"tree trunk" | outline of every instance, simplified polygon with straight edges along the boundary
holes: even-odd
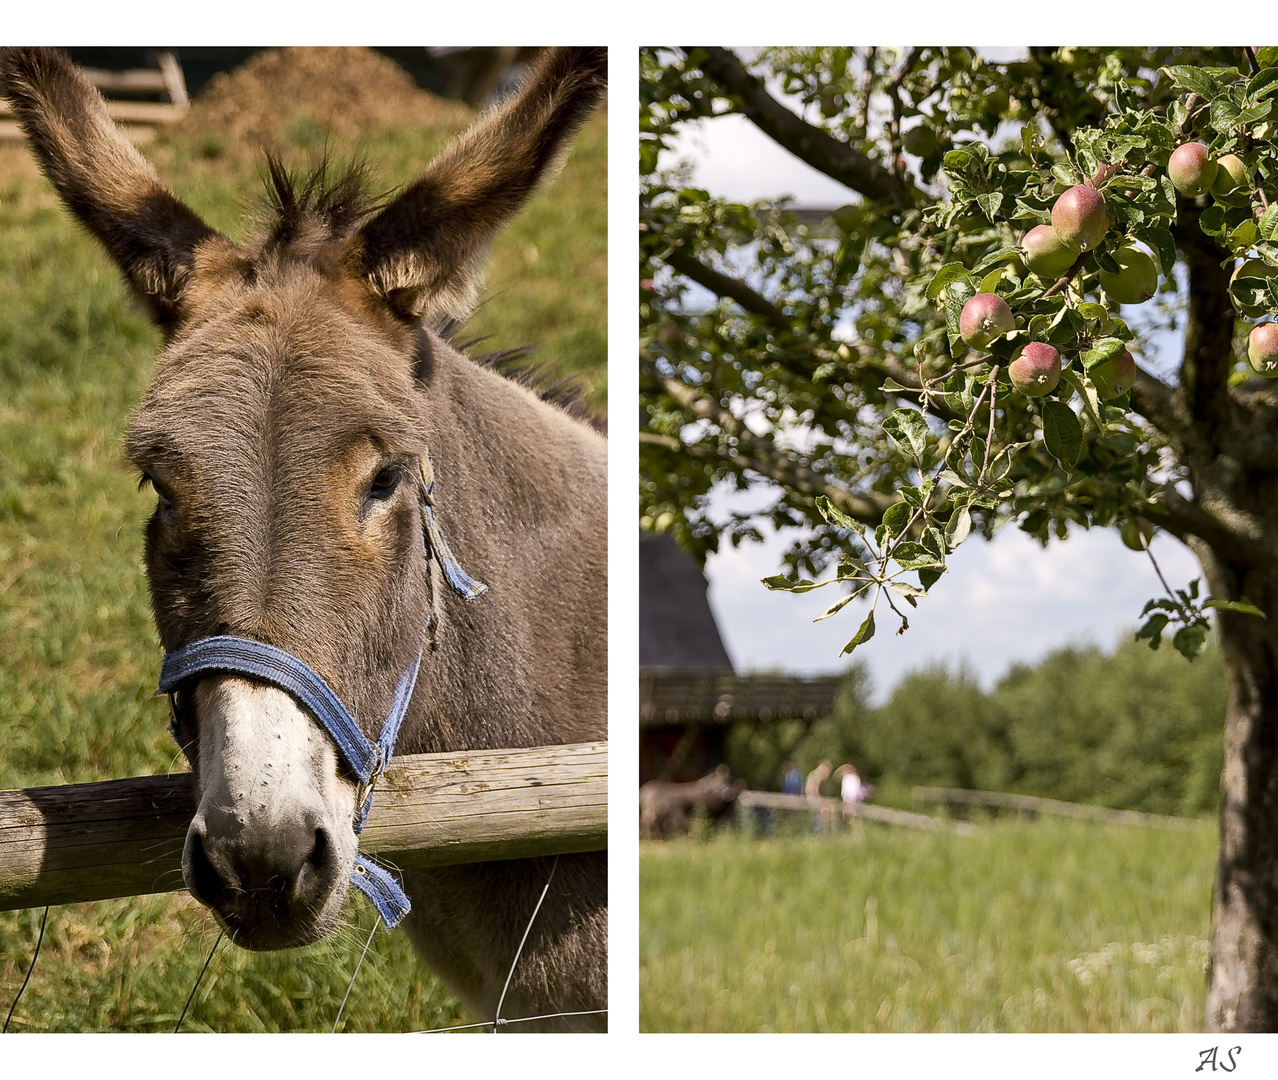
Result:
[[[1220,611],[1219,636],[1228,683],[1224,769],[1221,788],[1220,845],[1213,899],[1205,1026],[1211,1032],[1270,1032],[1278,1030],[1278,574],[1273,567],[1253,571],[1225,565],[1204,544],[1192,544],[1203,566],[1212,595],[1234,598],[1245,596],[1270,615],[1265,619]]]

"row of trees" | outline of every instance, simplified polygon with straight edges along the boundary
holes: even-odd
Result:
[[[642,51],[640,65],[640,518],[699,553],[758,535],[761,521],[801,532],[772,588],[830,590],[832,617],[856,595],[871,600],[870,613],[848,630],[848,650],[872,640],[879,621],[902,631],[942,581],[948,556],[965,540],[1013,523],[1046,543],[1077,528],[1125,527],[1134,541],[1155,527],[1187,543],[1203,569],[1200,583],[1170,582],[1144,613],[1143,637],[1195,656],[1215,618],[1227,684],[1219,851],[1205,1025],[1212,1030],[1278,1030],[1278,519],[1278,365],[1271,319],[1278,305],[1278,48],[1032,48],[1004,63],[963,48],[774,48],[747,54],[707,47]],[[849,199],[831,221],[814,225],[776,205],[742,205],[713,196],[663,159],[689,124],[744,117],[786,151],[847,187]],[[719,485],[765,486],[774,498],[761,513],[718,518],[709,493]],[[1169,331],[1180,332],[1180,350],[1157,350]]]
[[[1068,647],[1053,652],[1034,665],[1016,665],[987,692],[969,671],[941,666],[926,667],[904,677],[879,707],[868,704],[869,682],[865,663],[858,660],[844,680],[833,715],[805,731],[798,723],[735,726],[728,738],[728,763],[754,787],[777,788],[782,760],[790,757],[805,774],[821,760],[853,762],[887,799],[905,798],[913,785],[951,786],[1013,792],[1160,814],[1192,816],[1217,811],[1223,752],[1219,726],[1226,698],[1220,650],[1209,646],[1193,666],[1168,651],[1155,652],[1129,639],[1109,655],[1094,647]]]

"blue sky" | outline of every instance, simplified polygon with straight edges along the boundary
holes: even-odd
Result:
[[[1147,556],[1127,550],[1113,530],[1082,532],[1046,549],[1012,527],[988,543],[972,538],[950,559],[950,572],[911,613],[909,632],[896,636],[897,619],[881,606],[876,637],[855,654],[869,664],[876,695],[881,697],[908,671],[930,663],[965,664],[987,687],[1016,662],[1032,661],[1066,643],[1091,642],[1108,649],[1135,628],[1145,601],[1163,592]],[[837,672],[849,663],[839,652],[863,620],[867,605],[855,602],[833,618],[816,624],[811,621],[837,597],[830,589],[803,595],[767,592],[758,579],[776,572],[790,537],[772,537],[765,543],[726,549],[708,559],[709,597],[728,649],[739,672],[776,668],[799,674]],[[694,163],[696,183],[714,193],[742,201],[789,196],[800,206],[835,206],[851,200],[853,193],[779,148],[741,117],[703,121],[683,139],[676,156]],[[1152,549],[1169,583],[1178,588],[1200,573],[1195,559],[1177,540],[1160,535]]]

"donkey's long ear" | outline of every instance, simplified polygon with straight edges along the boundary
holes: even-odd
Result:
[[[149,301],[154,319],[165,327],[178,320],[184,288],[193,268],[195,246],[216,233],[164,187],[154,170],[111,121],[101,95],[60,51],[31,48],[10,48],[0,53],[0,72],[6,94],[44,170],[66,204],[103,244],[138,292]]]
[[[411,320],[468,314],[479,288],[483,258],[493,236],[528,200],[541,179],[558,164],[569,140],[605,92],[607,52],[601,48],[552,49],[542,57],[519,93],[480,122],[433,161],[424,174],[360,230],[360,270],[398,316]]]

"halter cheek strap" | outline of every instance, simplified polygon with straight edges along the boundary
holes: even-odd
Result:
[[[290,694],[318,720],[335,742],[341,756],[359,781],[353,830],[359,836],[371,809],[374,783],[389,762],[412,695],[422,659],[421,651],[400,677],[389,712],[376,743],[370,741],[335,692],[317,672],[287,651],[250,639],[228,636],[216,636],[196,641],[164,656],[157,693],[172,694],[185,682],[211,672],[243,674],[275,686]],[[467,602],[487,592],[487,586],[468,576],[445,543],[431,499],[435,482],[429,461],[422,458],[420,493],[426,559],[438,562],[451,588]],[[410,903],[396,879],[385,869],[362,856],[357,856],[350,882],[369,898],[387,925],[394,928],[410,910]],[[176,729],[176,709],[169,728],[180,747],[186,752]],[[437,620],[433,612],[429,631],[433,634]]]
[[[422,654],[401,675],[390,710],[376,743],[369,741],[337,695],[320,675],[293,654],[261,642],[230,636],[217,636],[199,640],[165,656],[157,692],[171,694],[186,681],[214,672],[242,674],[278,687],[306,707],[328,732],[359,783],[353,829],[357,835],[361,833],[372,805],[373,785],[389,761],[414,688]],[[388,871],[362,856],[357,856],[350,882],[368,896],[388,926],[394,927],[410,910],[410,901]]]

